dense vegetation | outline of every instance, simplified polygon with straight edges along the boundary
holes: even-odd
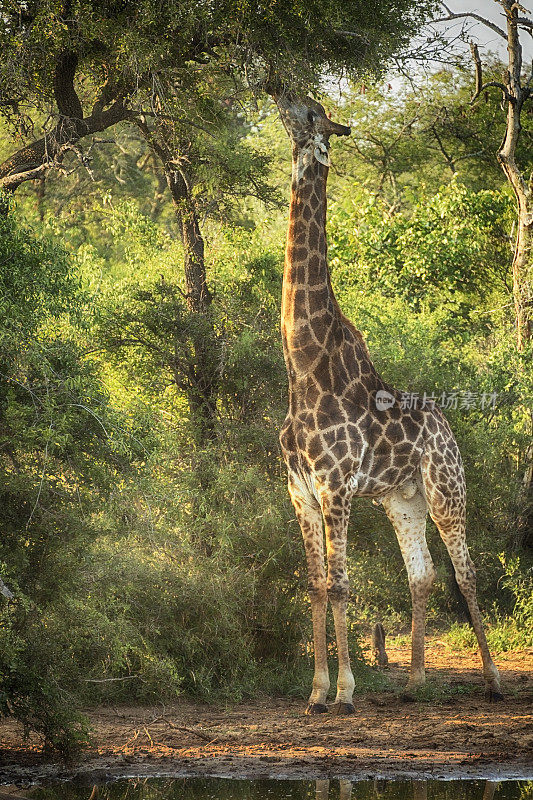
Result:
[[[208,134],[190,132],[184,157],[183,131],[122,121],[113,130],[111,142],[94,149],[89,160],[67,152],[61,170],[24,185],[0,222],[0,303],[3,321],[0,342],[1,577],[15,595],[11,602],[0,596],[0,709],[41,732],[50,743],[66,751],[87,734],[72,710],[87,703],[173,699],[182,693],[211,700],[236,699],[257,692],[295,693],[307,689],[310,631],[303,550],[286,489],[276,434],[285,413],[286,384],[278,328],[290,158],[286,138],[271,104],[242,103],[238,114],[224,105],[224,81],[206,75],[212,101],[188,112],[200,115]],[[499,630],[496,647],[531,645],[531,532],[522,525],[532,391],[531,350],[516,351],[509,267],[512,255],[514,202],[493,157],[500,136],[497,98],[469,108],[469,72],[439,72],[417,90],[344,86],[335,114],[352,122],[354,136],[349,143],[334,143],[329,212],[330,259],[333,283],[343,310],[365,334],[376,365],[387,380],[409,393],[441,399],[463,452],[469,490],[469,543],[477,566],[480,602]],[[409,623],[410,599],[401,557],[391,527],[380,510],[361,500],[355,504],[350,530],[351,623],[354,657],[359,657],[358,634],[379,617],[397,631]],[[455,620],[459,611],[447,555],[431,524],[427,534],[439,573],[429,613],[434,626]],[[191,300],[187,230],[191,208],[201,231],[206,286],[196,306]],[[168,189],[169,155],[179,151],[186,162],[193,190],[177,199]],[[4,123],[4,158],[16,149],[8,123]],[[370,679],[361,660],[360,681]]]

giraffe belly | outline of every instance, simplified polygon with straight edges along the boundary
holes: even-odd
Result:
[[[424,420],[409,413],[391,419],[383,419],[379,411],[373,412],[364,407],[357,415],[334,414],[321,417],[310,407],[301,407],[296,414],[288,414],[280,438],[284,457],[291,473],[299,473],[315,498],[324,490],[355,496],[378,498],[412,478],[419,469],[424,451]]]

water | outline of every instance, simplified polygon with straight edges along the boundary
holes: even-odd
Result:
[[[483,780],[421,781],[366,780],[353,782],[342,780],[297,781],[293,780],[258,780],[167,778],[135,778],[92,786],[86,782],[80,783],[73,782],[28,788],[18,793],[3,795],[0,786],[0,797],[25,798],[35,800],[386,800],[533,800],[533,781],[505,781],[498,783]]]

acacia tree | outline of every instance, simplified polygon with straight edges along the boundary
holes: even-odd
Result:
[[[12,125],[15,135],[27,141],[0,166],[0,189],[14,191],[25,181],[39,179],[51,167],[61,167],[66,154],[73,151],[84,161],[78,142],[125,119],[136,123],[162,163],[175,208],[184,247],[187,305],[200,324],[194,346],[196,363],[190,363],[191,410],[199,411],[204,431],[212,436],[216,390],[216,361],[207,352],[204,340],[215,337],[209,318],[210,298],[204,264],[204,248],[193,190],[194,166],[188,141],[195,116],[205,113],[205,98],[218,93],[216,76],[224,75],[256,92],[270,78],[308,87],[317,86],[324,71],[338,75],[383,67],[384,58],[404,46],[433,9],[433,0],[423,0],[415,10],[409,0],[378,0],[370,15],[360,0],[339,4],[331,0],[309,5],[298,0],[282,5],[259,5],[251,0],[222,0],[202,5],[193,0],[135,1],[118,5],[111,0],[27,0],[4,0],[1,11],[6,24],[0,36],[0,112]],[[165,98],[160,87],[180,87]],[[207,80],[197,66],[208,66]],[[188,96],[196,98],[192,114]],[[33,135],[40,126],[41,136]]]
[[[459,67],[455,70],[440,70],[429,75],[422,89],[406,83],[396,91],[387,83],[374,87],[354,83],[343,98],[343,107],[354,121],[352,136],[336,158],[335,171],[344,181],[363,183],[386,202],[392,215],[412,202],[412,195],[404,190],[423,182],[429,192],[436,192],[454,176],[473,189],[499,188],[505,179],[493,155],[499,144],[498,122],[502,116],[497,97],[486,97],[486,101],[470,107],[472,88],[471,71]],[[523,146],[518,155],[526,162],[532,162]],[[495,71],[499,64],[490,64]]]
[[[0,34],[0,113],[12,123],[16,136],[25,143],[0,168],[0,187],[11,190],[61,162],[65,153],[84,137],[102,131],[128,116],[140,89],[154,89],[163,76],[178,72],[184,75],[192,64],[215,62],[226,73],[244,75],[248,83],[258,86],[268,73],[307,86],[316,86],[324,70],[339,75],[367,68],[382,68],[385,57],[402,48],[425,20],[435,3],[425,0],[414,9],[409,1],[379,0],[369,13],[359,0],[339,4],[331,0],[313,4],[296,0],[286,4],[262,5],[250,1],[222,0],[202,5],[192,0],[168,0],[117,4],[111,0],[27,0],[1,0],[0,9],[3,24]],[[48,117],[40,137],[35,136],[39,114]]]
[[[224,33],[212,38],[195,3],[183,1],[178,9],[172,2],[147,4],[136,1],[120,5],[92,0],[75,3],[70,0],[32,0],[22,3],[15,0],[4,0],[0,5],[3,23],[0,33],[0,113],[12,127],[14,143],[23,142],[0,166],[0,189],[13,192],[25,181],[40,178],[48,169],[60,167],[67,153],[75,151],[79,141],[129,118],[138,90],[152,86],[157,71],[204,60],[209,49],[224,40]]]

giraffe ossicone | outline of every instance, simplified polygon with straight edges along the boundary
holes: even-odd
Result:
[[[403,409],[400,392],[385,383],[377,373],[362,335],[342,313],[332,289],[327,262],[326,221],[326,190],[329,162],[329,136],[350,134],[349,127],[330,121],[319,102],[287,92],[272,93],[292,144],[292,184],[282,297],[281,326],[284,354],[289,382],[289,409],[279,438],[288,471],[288,489],[302,531],[308,567],[308,586],[312,610],[315,671],[307,713],[321,713],[327,710],[326,700],[330,685],[327,660],[326,614],[328,599],[333,610],[339,667],[334,708],[341,713],[353,713],[354,680],[350,664],[346,619],[349,585],[346,564],[347,527],[352,497],[368,497],[382,505],[395,530],[407,572],[412,601],[412,640],[409,690],[425,683],[424,648],[426,606],[435,572],[424,534],[428,510],[437,527],[454,565],[457,582],[467,602],[480,649],[488,698],[501,699],[498,671],[491,659],[476,598],[475,571],[466,546],[466,491],[460,452],[444,415],[438,408]]]

